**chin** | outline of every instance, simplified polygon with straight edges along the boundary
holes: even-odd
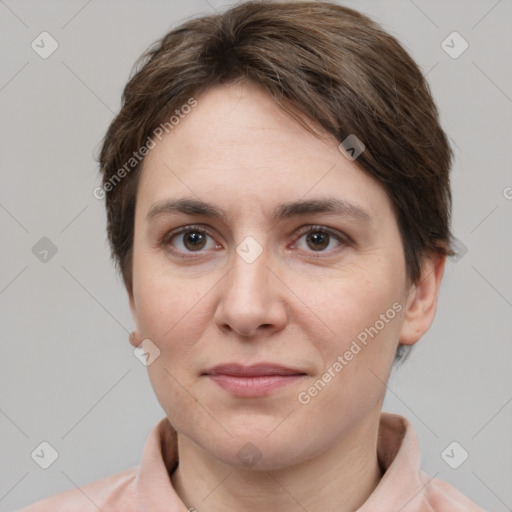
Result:
[[[260,418],[260,422],[253,414],[251,425],[246,421],[238,425],[230,424],[225,426],[233,437],[219,439],[212,436],[207,439],[203,437],[201,443],[204,449],[228,465],[240,468],[245,468],[253,470],[277,470],[298,464],[314,456],[316,452],[321,451],[321,447],[316,445],[311,439],[302,434],[303,430],[297,427],[292,428],[284,424],[282,416],[277,416],[270,418]]]
[[[283,469],[301,463],[313,455],[304,452],[304,446],[300,441],[294,442],[292,441],[283,445],[283,439],[277,438],[272,443],[267,439],[256,439],[250,442],[251,437],[236,438],[231,441],[229,446],[224,446],[221,448],[217,445],[209,452],[228,465],[238,468],[243,468],[253,471],[274,471]]]

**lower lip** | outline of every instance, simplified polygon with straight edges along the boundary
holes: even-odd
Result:
[[[210,379],[223,389],[237,396],[250,397],[255,397],[268,395],[275,391],[304,377],[304,375],[295,374],[291,375],[270,375],[250,377],[239,377],[228,375],[223,375],[207,375]]]

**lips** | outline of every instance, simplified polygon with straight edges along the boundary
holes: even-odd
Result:
[[[247,366],[236,363],[228,363],[216,366],[203,373],[206,375],[224,375],[236,377],[254,377],[269,376],[273,375],[277,376],[296,375],[305,375],[305,372],[275,364],[267,363],[260,363]]]
[[[202,373],[223,390],[236,397],[265,397],[290,384],[304,377],[306,373],[296,369],[270,363],[261,363],[248,366],[236,363],[229,363],[216,366]]]

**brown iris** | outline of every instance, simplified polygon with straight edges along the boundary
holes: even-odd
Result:
[[[185,247],[189,250],[195,251],[203,248],[206,242],[206,234],[196,231],[191,231],[183,234],[183,239]]]
[[[320,250],[324,249],[328,246],[329,242],[329,234],[320,232],[309,232],[306,237],[306,241],[310,247],[314,250]],[[311,241],[313,245],[309,245]]]

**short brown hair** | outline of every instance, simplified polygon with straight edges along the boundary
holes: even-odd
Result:
[[[175,28],[149,48],[138,60],[123,93],[122,108],[109,127],[103,142],[99,159],[107,212],[107,231],[114,262],[121,272],[127,290],[132,294],[132,261],[136,191],[143,160],[132,159],[133,155],[149,141],[154,130],[190,99],[217,84],[225,84],[242,80],[257,84],[302,125],[314,133],[311,124],[318,125],[341,141],[353,133],[366,147],[356,161],[357,165],[384,186],[393,204],[404,247],[407,277],[414,284],[420,277],[422,256],[432,252],[450,255],[450,227],[451,195],[449,181],[452,152],[446,136],[439,124],[439,117],[427,83],[419,68],[397,40],[369,18],[351,9],[329,2],[272,2],[250,1],[237,5],[223,13],[194,18]],[[307,124],[297,110],[312,122]]]

